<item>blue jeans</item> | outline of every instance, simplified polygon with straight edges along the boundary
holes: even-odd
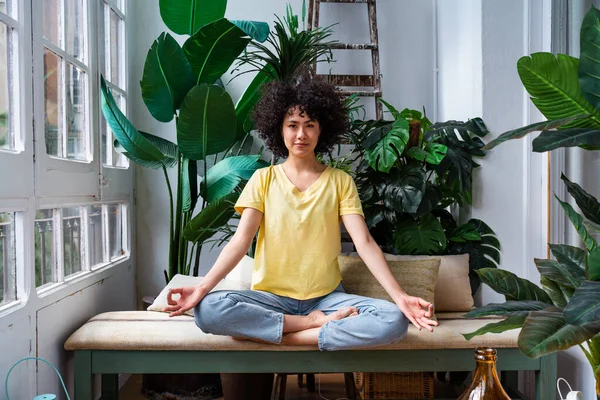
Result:
[[[315,310],[320,310],[327,315],[342,308],[353,306],[359,309],[359,315],[325,323],[320,329],[318,339],[318,348],[323,351],[329,351],[378,346],[397,342],[405,336],[408,328],[408,320],[394,303],[383,300],[359,296],[345,293],[341,283],[333,292],[327,295],[307,300],[298,300],[273,294],[269,292],[252,290],[232,291],[224,290],[210,293],[194,308],[195,324],[205,333],[257,339],[279,345],[282,339],[284,315],[306,315]]]

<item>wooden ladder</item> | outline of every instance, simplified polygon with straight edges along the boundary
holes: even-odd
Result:
[[[346,96],[355,94],[361,97],[375,97],[376,114],[378,119],[383,119],[383,111],[381,102],[377,100],[382,96],[377,23],[376,12],[376,0],[309,0],[307,27],[308,31],[319,27],[319,21],[320,7],[321,3],[348,3],[352,4],[363,3],[367,3],[368,16],[370,35],[370,43],[362,44],[355,44],[337,43],[331,46],[330,49],[349,50],[371,50],[373,75],[327,75],[331,83],[337,86],[346,87],[356,87],[361,89],[353,90],[341,90],[341,93]]]

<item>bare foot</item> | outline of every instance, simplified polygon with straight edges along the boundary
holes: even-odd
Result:
[[[330,321],[338,320],[349,317],[357,316],[359,312],[356,307],[347,307],[336,311],[328,315],[318,309],[308,314],[308,317],[312,318],[316,327],[319,327]]]

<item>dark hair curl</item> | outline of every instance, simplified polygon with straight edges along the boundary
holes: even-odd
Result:
[[[321,78],[304,75],[292,82],[272,81],[263,86],[261,99],[257,104],[253,112],[252,117],[256,129],[270,151],[277,157],[288,157],[288,152],[282,136],[282,128],[285,115],[293,108],[297,107],[310,118],[319,122],[321,130],[315,152],[317,154],[323,154],[329,152],[334,146],[342,141],[342,136],[349,130],[349,122],[348,109],[343,98],[335,87]]]

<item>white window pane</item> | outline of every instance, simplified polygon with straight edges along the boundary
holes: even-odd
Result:
[[[82,260],[81,221],[81,207],[72,207],[68,208],[63,208],[62,212],[63,224],[64,263],[64,277],[82,271]]]
[[[110,71],[110,81],[120,87],[123,87],[120,65],[122,57],[121,54],[121,27],[122,21],[118,15],[110,8],[110,35],[109,33],[110,41],[110,56],[107,60],[109,65],[106,66]]]
[[[90,264],[92,267],[105,262],[104,257],[103,242],[102,206],[100,205],[88,206],[88,244],[87,248],[90,253]]]
[[[71,64],[67,63],[66,77],[67,83],[66,105],[67,139],[67,158],[71,159],[82,160],[86,160],[86,134],[87,130],[86,103],[86,75],[83,71]]]
[[[0,0],[0,12],[6,13],[7,11],[7,1],[5,0]]]
[[[0,148],[7,149],[15,149],[14,130],[11,125],[13,120],[12,109],[12,96],[14,92],[11,63],[13,62],[12,45],[11,37],[14,33],[13,30],[4,24],[0,23]]]
[[[109,238],[109,252],[111,261],[123,255],[124,254],[123,245],[122,216],[122,208],[121,204],[108,204]]]
[[[36,214],[35,225],[35,257],[36,279],[36,288],[49,283],[56,282],[56,263],[54,239],[54,230],[53,210],[38,210]]]
[[[60,36],[59,22],[60,8],[60,0],[42,0],[43,8],[43,27],[44,37],[54,43],[55,45],[60,46],[59,40]]]
[[[61,72],[61,59],[55,54],[45,48],[44,61],[44,80],[45,118],[45,138],[47,154],[57,156],[63,156],[62,131],[62,97]]]
[[[85,31],[86,29],[86,19],[84,4],[83,0],[65,0],[65,50],[76,58],[85,63],[86,39]]]
[[[16,287],[15,250],[15,243],[14,214],[10,213],[0,213],[0,300],[0,305],[16,300],[17,296]]]
[[[0,0],[0,12],[2,12],[8,15],[12,18],[16,20],[18,17],[17,9],[18,5],[18,1],[12,0]]]

